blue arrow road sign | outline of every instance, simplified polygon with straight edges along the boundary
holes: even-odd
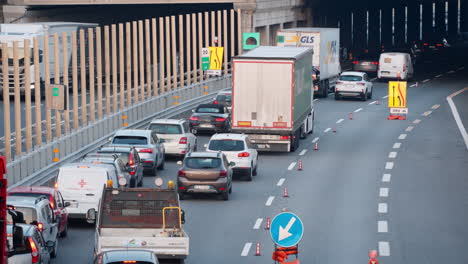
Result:
[[[279,246],[284,247],[288,247],[295,246],[302,238],[304,230],[302,222],[298,216],[292,213],[288,212],[284,212],[277,215],[272,221],[270,229],[270,234],[273,241]]]

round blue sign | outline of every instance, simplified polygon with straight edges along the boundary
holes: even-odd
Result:
[[[284,212],[277,215],[272,221],[270,228],[270,233],[271,237],[275,244],[282,247],[289,247],[294,246],[299,243],[302,238],[304,230],[302,222],[298,216],[292,213],[288,212]]]

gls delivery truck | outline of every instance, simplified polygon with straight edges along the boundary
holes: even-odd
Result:
[[[259,151],[295,151],[299,146],[299,139],[306,137],[308,133],[312,133],[314,125],[314,115],[311,72],[312,68],[311,64],[313,53],[312,49],[303,47],[273,47],[261,46],[233,59],[232,96],[232,132],[237,133],[243,133],[248,134],[251,141]]]
[[[317,84],[314,87],[314,93],[323,97],[327,97],[330,88],[334,89],[341,70],[339,55],[340,46],[339,45],[339,28],[293,28],[289,29],[284,29],[278,32],[277,37],[277,46],[286,47],[309,47],[313,49],[314,53],[312,61],[312,64],[318,71],[311,72],[312,77]]]

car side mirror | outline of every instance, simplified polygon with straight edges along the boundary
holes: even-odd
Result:
[[[181,166],[183,164],[182,161],[177,161],[177,165]]]
[[[232,167],[236,165],[236,163],[234,162],[229,162],[228,165]]]
[[[95,223],[96,219],[96,214],[97,214],[95,209],[93,208],[92,208],[88,210],[86,214],[86,221],[91,224]]]
[[[47,241],[46,243],[46,247],[52,250],[55,246],[55,242],[53,241]]]
[[[192,109],[192,113],[195,113],[195,109]]]
[[[159,141],[160,139],[160,143],[164,143],[165,141],[165,139],[160,138]]]
[[[112,137],[109,137],[108,140],[109,142],[112,141]]]
[[[64,207],[68,207],[72,204],[71,203],[67,201],[68,202],[64,202]]]
[[[184,224],[185,224],[185,211],[183,210],[181,210],[181,223]]]
[[[206,148],[208,148],[208,144],[204,144],[204,148],[208,149]]]

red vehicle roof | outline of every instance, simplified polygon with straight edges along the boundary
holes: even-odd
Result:
[[[9,193],[41,193],[53,195],[55,191],[55,189],[51,187],[41,186],[17,186],[19,187],[15,187],[10,190]]]

